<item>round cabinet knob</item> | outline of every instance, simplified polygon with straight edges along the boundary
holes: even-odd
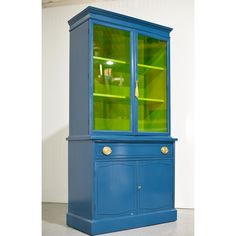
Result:
[[[161,148],[161,152],[164,154],[167,154],[169,150],[168,151],[168,147],[164,146]]]
[[[112,153],[112,149],[108,146],[105,146],[105,148],[104,146],[102,151],[104,155],[110,155]]]

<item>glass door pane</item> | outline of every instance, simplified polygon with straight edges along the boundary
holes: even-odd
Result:
[[[94,125],[93,123],[94,130],[106,130],[127,131],[131,131],[130,110],[130,37],[130,32],[95,24],[94,29],[93,56],[94,92],[93,90],[94,112]]]
[[[167,132],[167,45],[166,41],[153,38],[138,34],[138,78],[136,88],[136,97],[138,97],[138,132]]]

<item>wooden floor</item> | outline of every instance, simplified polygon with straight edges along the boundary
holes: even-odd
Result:
[[[104,234],[104,236],[193,236],[194,227],[193,223],[194,215],[194,210],[190,209],[178,209],[178,221],[174,222],[151,226],[145,227],[129,230],[116,232],[114,233]],[[42,228],[43,236],[85,236],[87,235],[79,231],[74,229],[67,226],[65,220],[67,209],[67,204],[49,203],[43,203],[42,208],[42,219],[43,217]]]

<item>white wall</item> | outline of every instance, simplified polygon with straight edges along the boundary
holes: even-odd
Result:
[[[43,201],[48,202],[67,202],[67,143],[65,139],[68,134],[68,95],[69,86],[68,82],[69,74],[69,37],[67,21],[72,17],[89,5],[109,10],[172,27],[174,28],[171,34],[172,41],[171,46],[171,81],[172,89],[171,93],[172,105],[172,136],[179,139],[176,145],[176,207],[184,208],[193,207],[193,160],[194,156],[193,143],[193,77],[193,21],[194,7],[193,0],[102,0],[104,1],[92,0],[86,4],[74,5],[43,9],[43,164]]]

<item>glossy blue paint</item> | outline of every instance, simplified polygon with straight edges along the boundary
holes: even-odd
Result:
[[[88,134],[90,135],[92,134],[93,124],[93,89],[94,91],[93,82],[93,46],[93,36],[94,38],[93,29],[93,23],[90,19],[89,21],[89,41],[89,61],[88,59],[89,69],[88,75],[89,77],[89,91],[87,91],[89,95],[89,99],[88,97],[89,103],[89,114],[87,114],[88,116],[89,129]]]
[[[160,158],[165,159],[174,157],[173,156],[173,144],[171,144],[165,143],[165,145],[169,150],[167,154],[163,154],[161,151],[161,146],[162,148],[163,144],[155,142],[156,143],[131,143],[121,142],[117,143],[107,142],[102,141],[104,142],[96,143],[95,150],[96,157],[100,158],[99,157],[108,159],[112,159],[114,156],[117,160],[117,158],[127,157],[147,157]],[[102,151],[102,150],[104,146],[108,146],[112,149],[112,153],[108,156],[104,155]]]
[[[105,218],[113,216],[133,215],[136,210],[136,167],[134,162],[130,161],[125,161],[121,162],[96,162],[95,166],[96,178],[95,186],[96,190],[96,218]]]
[[[172,175],[173,171],[173,161],[169,159],[163,158],[162,160],[148,161],[139,161],[139,185],[142,186],[142,191],[139,191],[139,207],[141,212],[146,212],[164,210],[173,208],[173,183]]]
[[[172,197],[173,208],[175,208],[175,141],[173,144],[173,172],[172,176],[173,186],[173,191],[174,189]]]
[[[108,135],[104,135],[104,133],[101,135],[98,134],[94,135],[76,135],[70,136],[66,139],[69,141],[82,140],[97,140],[97,141],[101,140],[105,140],[114,142],[117,141],[121,141],[123,140],[127,142],[155,142],[157,141],[161,143],[163,142],[165,143],[174,142],[178,140],[177,138],[173,138],[169,136],[149,136],[139,135],[133,136],[126,135],[126,136],[110,134]]]
[[[89,68],[88,63],[83,63],[89,60],[88,57],[89,44],[88,41],[88,22],[86,22],[74,30],[70,34],[70,102],[69,107],[70,105],[69,136],[79,134],[83,135],[88,134],[89,130],[88,123],[88,116],[89,102],[88,89],[89,91],[88,83],[84,82],[88,80]],[[83,112],[80,112],[82,108]]]
[[[153,31],[162,35],[164,35],[168,36],[168,35],[172,30],[172,28],[149,22],[132,17],[131,17],[113,12],[89,6],[81,12],[68,21],[68,22],[70,26],[70,30],[72,30],[80,25],[80,24],[89,19],[99,19],[105,22],[110,22],[111,20],[113,24],[124,25],[128,26],[131,28],[138,29],[142,28],[144,30],[148,32],[152,32]]]
[[[167,69],[168,67],[167,72],[167,95],[168,99],[167,104],[167,109],[168,125],[168,132],[170,135],[171,129],[171,91],[170,87],[171,89],[170,82],[170,69],[171,71],[170,62],[170,39],[168,39],[167,42]]]
[[[175,171],[175,138],[170,137],[170,43],[169,34],[172,29],[167,27],[115,13],[92,7],[88,7],[69,21],[70,29],[70,124],[68,144],[69,203],[67,217],[67,224],[72,227],[91,235],[173,221],[177,220],[177,213],[174,205]],[[131,120],[131,132],[93,131],[93,27],[94,23],[129,31],[130,33],[130,41],[131,65],[130,69],[131,79],[131,108],[130,112]],[[137,78],[137,37],[139,33],[167,41],[167,58],[168,74],[167,78],[168,110],[168,133],[140,133],[137,128],[138,104],[134,96],[135,82]],[[112,152],[109,156],[105,156],[102,151],[104,146],[111,146]],[[166,155],[160,151],[163,146],[168,147],[169,151]]]
[[[68,162],[68,193],[69,197],[68,212],[79,216],[88,219],[92,219],[93,210],[92,207],[92,196],[93,174],[93,167],[92,169],[93,161],[92,143],[91,139],[86,141],[69,141],[68,154],[69,157]]]
[[[132,44],[133,50],[133,61],[132,61],[134,68],[133,67],[134,72],[133,83],[133,92],[135,89],[136,83],[138,80],[138,70],[137,66],[138,62],[138,45],[137,47],[138,41],[138,33],[137,31],[133,31],[133,46]],[[133,101],[133,105],[134,115],[135,119],[132,121],[134,125],[134,129],[133,131],[134,135],[137,135],[138,133],[138,101],[136,97],[134,96],[132,97],[135,98],[131,101]]]
[[[135,90],[136,72],[136,47],[137,49],[136,42],[136,35],[134,31],[131,31],[130,44],[131,52],[130,50],[131,56],[131,83],[130,81],[131,87],[131,98],[134,98],[135,96]],[[136,125],[137,121],[136,116],[137,118],[136,107],[136,103],[135,99],[131,99],[131,125],[132,129],[131,129],[133,134],[136,134]]]

